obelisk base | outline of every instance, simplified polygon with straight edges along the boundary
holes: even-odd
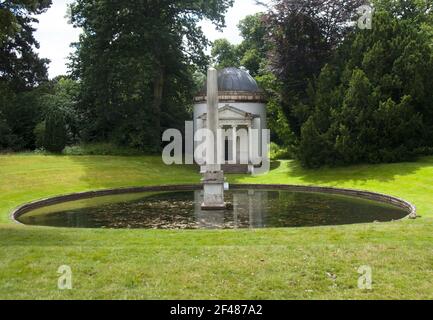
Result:
[[[226,210],[227,206],[224,200],[224,174],[221,170],[216,172],[206,172],[203,177],[202,181],[204,188],[204,201],[201,207],[203,211],[204,210]]]

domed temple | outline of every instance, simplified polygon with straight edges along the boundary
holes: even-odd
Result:
[[[224,152],[224,159],[222,159],[222,170],[227,173],[244,173],[253,172],[254,166],[258,162],[253,158],[261,155],[262,136],[261,133],[263,129],[267,129],[266,108],[266,102],[264,93],[252,76],[246,70],[234,68],[227,68],[218,71],[219,119],[219,127],[224,130],[222,145],[221,147]],[[203,90],[195,97],[194,108],[194,131],[206,128],[207,110],[207,89],[205,84]],[[253,146],[258,146],[259,155],[253,154]],[[259,130],[260,134],[252,134],[251,128]],[[195,146],[195,151],[198,146],[196,141]]]

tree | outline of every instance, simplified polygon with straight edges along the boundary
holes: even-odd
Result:
[[[433,52],[430,35],[425,25],[430,23],[430,9],[426,9],[425,4],[416,0],[379,0],[375,3],[374,26],[372,30],[356,30],[347,35],[343,43],[339,46],[329,64],[323,68],[318,79],[310,93],[310,113],[308,119],[302,125],[298,156],[304,165],[311,167],[326,165],[343,165],[362,162],[375,163],[408,160],[433,146],[433,84],[430,76],[433,71]]]
[[[365,1],[361,0],[277,0],[270,11],[264,17],[265,24],[268,28],[269,40],[272,50],[270,56],[272,70],[282,84],[281,93],[284,111],[296,136],[300,137],[302,124],[308,119],[308,114],[312,111],[308,108],[309,100],[308,90],[311,84],[318,75],[331,56],[333,51],[342,41],[347,33],[353,28],[351,22],[356,14],[356,9]]]
[[[45,150],[56,153],[60,153],[68,143],[73,143],[78,141],[79,131],[79,119],[77,115],[77,107],[80,89],[79,83],[65,76],[58,76],[45,85],[43,92],[39,92],[38,99],[38,105],[41,113],[40,122],[34,126],[33,133],[36,147],[43,147]]]
[[[62,121],[66,132],[67,143],[74,143],[79,141],[80,127],[80,118],[77,111],[80,88],[80,84],[77,82],[65,76],[59,76],[46,84],[46,88],[44,92],[40,92],[38,100],[38,105],[41,113],[40,122],[35,126],[33,131],[35,138],[37,147],[44,146],[44,142],[46,134],[46,128],[51,125],[47,122],[52,121],[56,125]],[[62,141],[64,136],[60,135]],[[54,138],[50,138],[50,140],[54,140]]]
[[[31,88],[47,80],[47,75],[46,64],[50,61],[46,59],[40,59],[33,48],[39,48],[39,44],[35,39],[33,35],[35,30],[33,25],[39,21],[33,16],[43,13],[51,6],[51,0],[10,0],[0,3],[0,81],[8,84],[13,91],[18,92]]]
[[[238,51],[240,52],[241,59],[240,64],[248,69],[252,76],[256,76],[264,73],[264,70],[267,65],[267,55],[270,48],[269,44],[266,39],[266,28],[263,13],[259,13],[248,16],[239,22],[238,27],[243,38],[243,40],[239,47]]]
[[[216,64],[216,68],[221,69],[229,67],[233,67],[240,68],[240,58],[238,48],[238,46],[232,44],[226,39],[218,39],[213,42],[212,46],[211,55],[215,64]]]
[[[209,43],[198,25],[199,20],[207,19],[213,22],[219,28],[224,26],[224,14],[228,7],[232,5],[233,0],[221,0],[201,1],[195,0],[181,1],[177,0],[163,1],[156,0],[146,1],[119,1],[97,0],[92,1],[78,0],[71,6],[71,19],[74,25],[84,30],[71,63],[74,76],[80,79],[82,83],[81,100],[81,111],[86,122],[85,135],[89,140],[109,140],[151,151],[159,150],[161,133],[163,127],[174,125],[163,122],[170,119],[169,113],[186,114],[185,107],[177,104],[193,98],[190,90],[193,86],[193,63],[203,69],[208,63],[204,50]]]
[[[40,47],[33,35],[35,30],[33,25],[38,22],[35,16],[44,12],[50,7],[52,1],[44,0],[10,0],[0,2],[0,114],[2,114],[2,143],[0,143],[0,149],[20,150],[34,148],[33,128],[39,120],[40,115],[37,103],[38,90],[34,90],[48,79],[46,66],[49,60],[39,58],[34,49]]]
[[[250,15],[240,21],[238,27],[243,38],[242,44],[236,45],[232,44],[226,39],[217,39],[212,45],[211,55],[213,61],[219,69],[230,67],[245,67],[250,73],[254,77],[264,73],[264,70],[267,63],[266,58],[269,47],[266,41],[266,29],[263,18],[263,13],[259,13],[254,15]]]

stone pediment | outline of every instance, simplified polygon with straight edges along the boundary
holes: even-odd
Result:
[[[257,117],[259,116],[241,110],[232,106],[228,105],[225,106],[219,109],[219,119],[222,120],[250,120]],[[207,120],[207,115],[206,113],[199,117],[199,118],[203,120]]]

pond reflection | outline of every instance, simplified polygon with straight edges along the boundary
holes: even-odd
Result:
[[[47,207],[30,212],[20,217],[19,221],[25,224],[43,226],[82,228],[132,228],[155,229],[218,229],[295,227],[348,224],[391,221],[400,219],[408,215],[405,211],[396,207],[368,200],[344,196],[315,193],[261,190],[234,190],[225,193],[226,201],[232,204],[232,210],[216,211],[201,211],[201,204],[203,200],[202,191],[179,192],[152,192],[124,195],[108,196],[71,202]]]

